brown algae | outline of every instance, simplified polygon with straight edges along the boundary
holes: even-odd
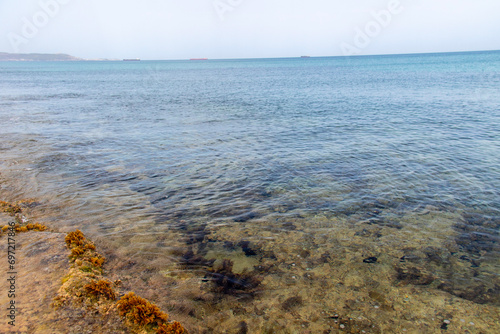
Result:
[[[21,206],[29,206],[29,203],[37,203],[30,199],[31,200],[21,200],[14,204],[6,201],[0,201],[0,211],[9,215],[15,218],[15,222],[8,225],[3,226],[0,230],[0,235],[13,227],[15,232],[19,233],[23,232],[34,231],[44,231],[48,229],[46,226],[37,222],[32,224],[25,216],[21,215],[23,211]],[[14,224],[14,226],[10,225]]]
[[[12,216],[14,216],[17,214],[21,213],[22,211],[21,207],[17,204],[12,204],[8,202],[4,201],[0,201],[0,212],[3,212],[8,214]]]
[[[44,231],[48,229],[45,225],[38,223],[29,223],[25,225],[17,224],[16,223],[13,227],[16,233],[34,231]],[[0,233],[5,232],[11,227],[8,225],[6,225],[1,228]]]
[[[256,291],[261,282],[259,278],[246,270],[241,273],[233,273],[233,262],[228,259],[223,260],[221,265],[211,270],[207,273],[207,277],[212,281],[212,290],[217,293],[221,293],[231,295],[236,295],[244,293],[246,294],[253,295]]]
[[[113,288],[113,283],[110,283],[112,282],[105,280],[102,279],[98,280],[92,280],[91,283],[85,285],[84,288],[88,296],[92,295],[98,297],[102,296],[103,297],[110,300],[115,300],[116,298],[116,294]]]
[[[175,321],[172,323],[166,324],[162,324],[158,327],[157,332],[157,334],[187,334],[187,332],[182,326],[179,322]]]
[[[121,316],[125,318],[127,323],[132,329],[139,330],[142,328],[146,330],[152,330],[156,329],[156,333],[163,334],[183,334],[187,332],[179,322],[168,323],[168,314],[164,313],[158,306],[139,296],[138,296],[133,292],[127,292],[117,303],[117,307]]]
[[[91,241],[87,240],[80,230],[76,230],[67,234],[65,238],[66,245],[71,251],[69,257],[73,265],[68,274],[63,279],[63,283],[53,304],[56,308],[72,300],[81,303],[87,301],[88,304],[92,304],[90,299],[95,299],[101,297],[105,299],[112,300],[116,299],[116,294],[113,290],[111,285],[108,281],[103,279],[103,273],[102,266],[106,259],[95,250],[95,246]]]
[[[168,315],[161,311],[159,307],[143,298],[138,296],[133,292],[129,292],[122,297],[117,303],[118,309],[121,316],[125,317],[128,322],[132,325],[137,325],[143,327],[150,325],[157,326],[164,323],[168,320]]]

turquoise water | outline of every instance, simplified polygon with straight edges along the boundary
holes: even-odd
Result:
[[[76,226],[132,256],[141,257],[146,263],[156,256],[176,257],[173,246],[153,238],[176,231],[185,247],[195,247],[199,254],[206,255],[206,248],[223,241],[224,232],[217,232],[220,226],[249,239],[256,248],[273,248],[262,240],[281,238],[294,229],[317,239],[339,229],[339,218],[347,231],[370,234],[375,225],[386,238],[363,239],[367,248],[378,244],[397,250],[390,240],[404,243],[418,233],[442,246],[447,257],[462,257],[480,264],[473,270],[487,272],[487,287],[472,296],[456,285],[475,285],[473,274],[454,282],[452,265],[440,265],[440,281],[452,281],[453,288],[436,285],[436,289],[478,303],[498,303],[498,261],[498,230],[500,218],[500,52],[463,53],[337,58],[113,62],[10,62],[0,63],[0,148],[3,197],[36,197],[48,206],[40,216],[61,219],[53,223],[64,229]],[[432,219],[420,226],[408,216],[416,212],[431,215],[442,224],[445,215],[450,223],[434,228]],[[291,239],[290,247],[305,245],[303,239]],[[267,257],[258,254],[261,264]]]

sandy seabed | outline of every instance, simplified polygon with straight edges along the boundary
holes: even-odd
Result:
[[[239,228],[222,224],[204,224],[186,227],[167,234],[132,234],[127,243],[155,246],[168,245],[160,255],[145,248],[141,254],[131,255],[125,247],[118,247],[97,236],[96,243],[109,260],[104,266],[111,279],[122,279],[122,292],[131,290],[157,304],[173,318],[182,322],[191,333],[463,333],[500,333],[498,298],[497,260],[484,252],[475,260],[468,257],[452,239],[429,238],[429,235],[442,234],[452,235],[457,233],[452,227],[460,215],[429,206],[408,213],[400,219],[405,227],[363,221],[361,217],[337,218],[325,215],[291,218],[272,226],[265,220],[256,220]],[[15,333],[93,333],[98,328],[110,333],[131,332],[119,319],[90,312],[84,308],[68,307],[56,310],[50,306],[70,265],[64,241],[65,232],[29,232],[16,235],[16,269],[18,273],[16,284],[16,327],[14,332],[5,320],[0,325],[0,331]],[[233,262],[233,272],[255,278],[261,284],[251,289],[230,289],[222,293],[206,275],[220,265],[225,258]],[[4,279],[1,286],[0,304],[4,310],[9,303],[7,283]],[[6,255],[7,241],[5,235],[0,240],[0,251]],[[2,261],[0,269],[4,273],[8,272],[7,261]],[[3,225],[13,218],[1,215]],[[147,229],[154,232],[155,226],[153,222]]]

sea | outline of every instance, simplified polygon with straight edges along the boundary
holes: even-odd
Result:
[[[499,240],[500,214],[500,51],[481,52],[309,58],[146,61],[0,62],[0,200],[34,199],[33,217],[61,233],[80,229],[110,257],[106,270],[122,277],[126,288],[134,289],[181,319],[193,333],[353,333],[439,333],[448,325],[458,333],[493,333],[499,330],[500,283]],[[212,277],[228,259],[233,267],[228,279],[238,281],[229,287]]]

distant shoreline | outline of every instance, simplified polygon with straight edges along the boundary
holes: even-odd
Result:
[[[121,59],[86,59],[73,56],[66,54],[53,54],[31,53],[10,53],[0,52],[0,61],[12,61],[21,62],[44,61],[58,61],[62,62],[69,61],[118,61]]]
[[[28,54],[16,53],[6,53],[0,52],[0,61],[80,61],[84,59],[65,54],[50,54],[32,53]]]
[[[89,59],[81,58],[62,53],[56,54],[30,53],[14,53],[0,52],[0,62],[9,61],[23,61],[27,62],[32,61],[119,61],[144,60],[139,58],[125,58],[115,59],[101,58]],[[449,54],[461,54],[468,53],[472,54],[476,53],[495,52],[500,52],[500,50],[477,50],[475,51],[461,51],[439,52],[408,53],[400,54],[364,54],[348,56],[339,55],[321,56],[311,56],[307,55],[297,56],[269,57],[237,58],[211,58],[212,61],[241,60],[272,59],[294,59],[323,58],[347,58],[370,57],[381,57],[404,56],[438,55]],[[183,58],[181,59],[143,59],[146,61],[167,61],[202,60],[210,60],[207,58]]]

